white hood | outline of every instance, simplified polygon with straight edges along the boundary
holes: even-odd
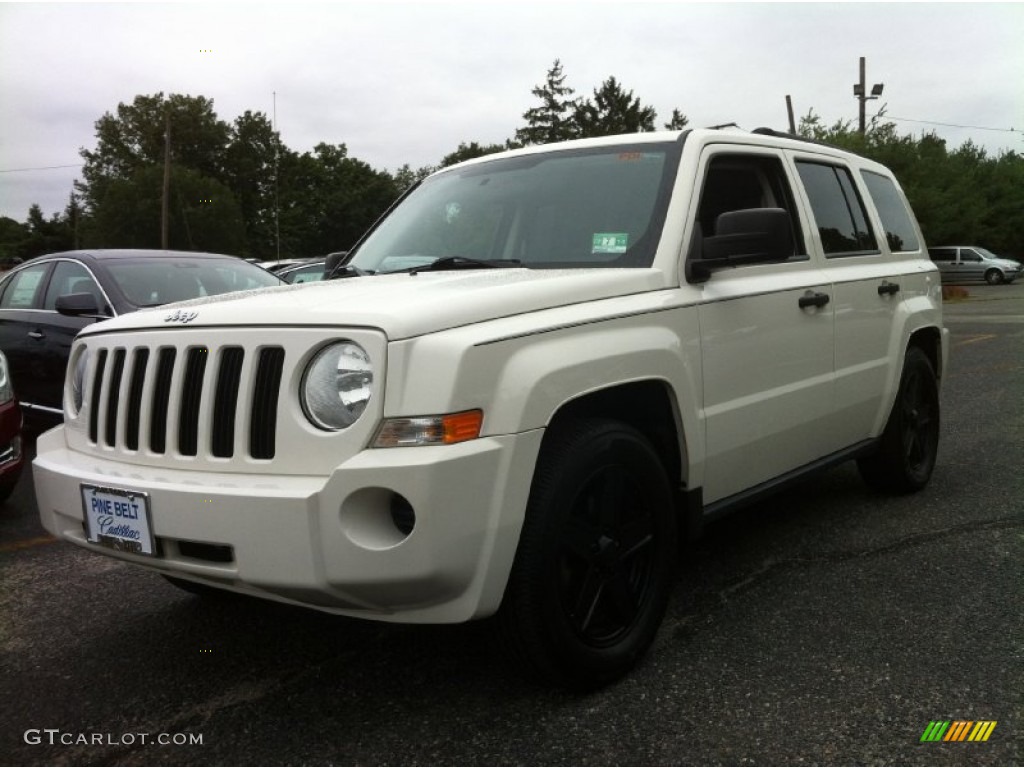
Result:
[[[82,333],[149,328],[231,326],[319,326],[368,327],[382,330],[393,341],[492,319],[605,298],[663,289],[665,275],[654,269],[588,269],[554,270],[498,269],[486,270],[408,273],[359,277],[233,293],[182,302],[124,315],[86,328]]]

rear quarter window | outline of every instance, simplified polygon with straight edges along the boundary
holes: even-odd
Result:
[[[887,243],[891,251],[896,252],[916,251],[921,248],[910,212],[903,198],[892,179],[872,171],[862,171],[862,177],[881,220],[885,233]]]

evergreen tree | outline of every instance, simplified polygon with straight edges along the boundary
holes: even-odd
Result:
[[[574,118],[580,137],[592,137],[654,131],[655,127],[656,112],[654,108],[649,106],[642,106],[638,97],[634,97],[632,91],[626,92],[613,76],[603,82],[599,89],[595,89],[593,99],[576,103]]]
[[[574,90],[564,84],[566,79],[560,60],[556,59],[551,69],[548,70],[545,83],[532,88],[532,94],[540,100],[540,105],[527,110],[522,116],[527,122],[526,127],[518,129],[515,134],[515,142],[522,146],[551,143],[575,138],[577,134],[574,115],[577,103],[572,97]]]
[[[664,129],[673,131],[684,129],[689,123],[689,118],[676,107],[673,111],[670,121],[664,124]]]
[[[460,144],[457,150],[447,155],[441,160],[440,167],[444,168],[466,160],[491,154],[504,151],[509,147],[499,144],[483,146],[474,141],[468,144],[464,142]]]

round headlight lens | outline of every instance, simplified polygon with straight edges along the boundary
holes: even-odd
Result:
[[[84,402],[85,390],[85,380],[89,354],[87,348],[82,348],[75,359],[71,384],[71,389],[72,403],[74,411],[73,415],[77,415],[81,410]]]
[[[362,347],[352,341],[342,341],[331,344],[318,352],[308,366],[304,375],[301,389],[303,409],[310,421],[323,430],[336,431],[350,427],[363,413],[370,399],[373,379],[372,364],[368,355]]]

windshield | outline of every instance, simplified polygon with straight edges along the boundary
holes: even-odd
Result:
[[[236,291],[281,285],[282,281],[274,275],[241,259],[230,258],[218,259],[190,259],[186,257],[119,260],[107,264],[107,270],[127,299],[139,308]]]
[[[361,243],[349,266],[376,273],[414,269],[450,257],[533,268],[602,267],[647,267],[652,263],[678,158],[679,143],[667,142],[559,151],[494,160],[433,176],[416,189]]]

